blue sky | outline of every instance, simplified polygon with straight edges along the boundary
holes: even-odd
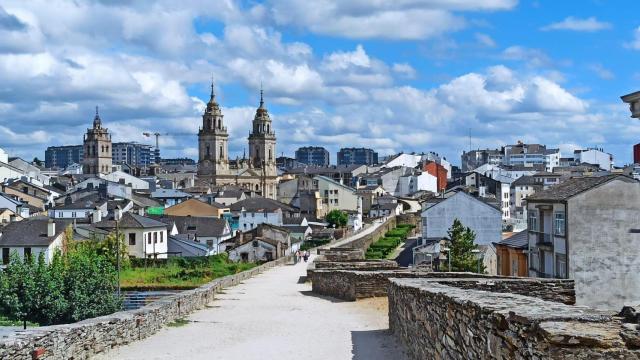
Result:
[[[640,21],[629,15],[640,11],[640,3],[635,1],[399,0],[395,1],[271,0],[262,2],[225,0],[148,1],[3,1],[0,9],[0,146],[16,156],[43,158],[46,146],[80,143],[86,127],[91,123],[94,106],[99,104],[104,123],[112,130],[114,141],[152,142],[141,135],[145,130],[171,134],[196,133],[212,75],[231,135],[230,150],[232,156],[243,152],[262,82],[278,138],[277,152],[292,156],[297,147],[307,145],[326,146],[335,162],[335,153],[341,146],[368,146],[384,154],[402,151],[436,151],[457,164],[461,152],[469,148],[497,147],[521,140],[559,147],[567,154],[576,148],[598,146],[614,154],[617,166],[631,161],[631,145],[640,142],[640,123],[631,119],[619,96],[639,89]],[[168,135],[160,141],[164,157],[197,156],[196,137]]]

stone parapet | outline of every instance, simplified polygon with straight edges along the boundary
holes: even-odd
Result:
[[[531,296],[546,300],[568,304],[575,304],[575,294],[572,280],[542,279],[491,276],[487,275],[471,273],[441,272],[426,272],[403,269],[389,270],[367,269],[352,270],[342,269],[319,269],[308,270],[308,277],[312,283],[312,291],[317,294],[335,297],[342,300],[351,301],[364,298],[387,296],[390,278],[422,278],[465,289],[474,289],[505,293],[513,293]]]
[[[450,286],[455,280],[447,280],[449,285],[430,279],[391,278],[388,294],[389,300],[389,322],[391,331],[405,346],[410,357],[414,359],[640,359],[640,352],[635,345],[638,339],[638,332],[626,332],[621,322],[604,313],[585,307],[569,305],[517,294],[501,293]]]
[[[123,345],[152,335],[165,325],[194,311],[203,308],[214,299],[214,295],[223,289],[237,284],[270,268],[285,264],[290,261],[291,257],[284,257],[243,272],[217,279],[197,288],[166,297],[139,309],[119,312],[109,315],[85,320],[71,324],[48,326],[20,331],[12,335],[0,339],[0,359],[29,359],[36,358],[36,354],[42,353],[37,359],[87,359],[94,355],[113,347]]]

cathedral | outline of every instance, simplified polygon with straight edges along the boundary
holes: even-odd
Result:
[[[202,117],[202,126],[199,130],[198,135],[199,154],[197,175],[199,179],[212,186],[235,185],[261,193],[266,198],[277,199],[277,172],[275,156],[276,152],[276,138],[268,112],[264,104],[263,93],[261,89],[260,103],[252,123],[252,130],[248,137],[249,149],[248,159],[246,154],[241,158],[230,160],[228,156],[228,134],[220,107],[216,100],[213,84],[212,83],[210,100]]]

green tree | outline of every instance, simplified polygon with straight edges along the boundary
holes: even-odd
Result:
[[[5,273],[6,288],[2,295],[2,306],[5,315],[11,319],[22,321],[25,329],[27,321],[36,316],[37,306],[40,302],[36,299],[37,295],[37,288],[35,280],[35,265],[31,256],[22,261],[16,251],[11,254],[11,259],[9,264],[3,272]]]
[[[33,161],[31,162],[35,165],[38,166],[42,166],[43,164],[43,163],[38,157],[34,157]]]
[[[326,215],[325,219],[329,224],[330,226],[334,226],[337,228],[345,227],[348,221],[348,217],[346,213],[342,211],[336,209],[331,211]]]
[[[449,263],[447,260],[443,266],[449,271],[455,271],[478,272],[478,260],[473,250],[477,250],[477,246],[474,242],[476,236],[474,231],[462,224],[460,220],[455,219],[452,225],[448,230],[449,252],[448,256],[451,256],[451,269],[448,269]],[[484,265],[480,263],[480,273],[483,273],[485,269]]]
[[[67,315],[69,321],[77,321],[88,318],[109,314],[119,310],[122,304],[121,299],[116,295],[117,283],[117,274],[115,268],[108,259],[98,254],[92,249],[85,248],[70,252],[67,257],[67,270],[65,278],[65,284],[69,309]]]

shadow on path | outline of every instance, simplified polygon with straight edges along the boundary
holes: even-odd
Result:
[[[347,301],[328,296],[321,295],[317,294],[312,291],[298,291],[303,295],[313,297],[329,301],[333,303],[338,303],[347,302]]]
[[[388,354],[394,353],[393,359],[406,359],[405,355],[402,349],[396,346],[389,329],[378,329],[380,330],[358,331],[351,331],[352,349],[352,360],[382,360],[391,359]]]

